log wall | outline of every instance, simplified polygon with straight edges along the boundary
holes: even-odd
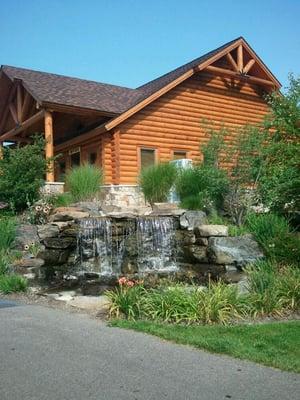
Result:
[[[110,150],[107,150],[106,169],[106,183],[135,184],[140,170],[139,161],[139,152],[141,147],[157,149],[157,161],[168,161],[172,159],[174,150],[185,150],[190,158],[195,162],[201,161],[201,146],[208,141],[207,125],[213,125],[215,129],[223,127],[228,128],[230,135],[224,139],[230,142],[234,139],[236,129],[246,124],[256,124],[260,122],[268,110],[263,94],[262,88],[253,84],[243,83],[237,80],[215,76],[202,71],[176,87],[128,119],[118,126],[118,138],[116,143],[116,131],[112,143],[112,159],[110,167],[108,156]],[[111,175],[112,181],[108,182]],[[204,125],[204,119],[206,123],[206,129]],[[110,168],[112,172],[110,176]]]

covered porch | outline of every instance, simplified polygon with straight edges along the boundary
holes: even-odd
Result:
[[[31,143],[35,134],[42,134],[45,139],[45,158],[57,157],[50,164],[50,168],[45,177],[46,182],[51,188],[56,183],[63,182],[65,173],[71,168],[86,163],[93,164],[103,168],[103,145],[105,137],[96,129],[116,114],[113,114],[81,107],[42,102],[36,98],[21,80],[17,79],[10,80],[1,70],[0,81],[0,91],[2,95],[0,99],[0,157],[2,152],[2,146],[18,144],[22,146]]]

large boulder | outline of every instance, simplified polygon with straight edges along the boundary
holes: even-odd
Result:
[[[208,249],[209,257],[211,261],[217,264],[222,264],[226,265],[231,264],[235,265],[240,268],[259,259],[263,258],[263,254],[257,243],[251,235],[242,235],[244,236],[232,237],[213,237],[209,238],[209,242]]]
[[[201,225],[196,228],[196,232],[197,236],[204,237],[210,237],[212,236],[217,237],[221,237],[228,236],[228,227],[224,225]]]
[[[193,263],[208,263],[207,251],[207,247],[205,246],[189,245],[191,246],[188,246],[184,247],[184,252],[186,259]]]
[[[18,226],[16,231],[15,246],[16,249],[21,250],[28,249],[28,247],[34,244],[39,243],[39,239],[38,235],[37,226],[29,224],[22,224]]]
[[[49,224],[44,224],[46,225],[41,225],[37,226],[38,234],[38,235],[41,241],[42,240],[49,238],[57,237],[59,233],[59,227],[55,225]]]
[[[154,215],[161,216],[159,215],[166,216],[179,216],[185,213],[185,210],[183,209],[178,208],[178,205],[175,203],[154,203],[153,206],[153,210],[152,215],[156,216]]]
[[[199,226],[207,223],[207,217],[204,211],[194,211],[190,210],[192,211],[187,211],[183,214],[180,217],[180,226],[182,229],[193,230],[197,227],[199,227]]]
[[[89,217],[90,213],[80,208],[74,207],[58,207],[60,208],[56,208],[50,218],[51,222],[62,222],[76,220]]]

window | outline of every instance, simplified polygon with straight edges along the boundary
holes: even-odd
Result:
[[[80,166],[80,152],[75,152],[73,153],[72,153],[70,157],[71,157],[71,167],[73,168],[79,166]]]
[[[60,160],[59,163],[59,169],[58,173],[59,177],[59,181],[63,182],[65,180],[66,166],[66,161],[64,160]]]
[[[173,160],[184,159],[188,158],[187,157],[187,152],[185,151],[179,151],[175,150],[177,151],[173,151]]]
[[[155,164],[155,150],[153,149],[141,149],[140,152],[140,157],[141,169],[142,169],[146,168]]]
[[[91,152],[90,154],[89,152],[88,159],[89,164],[93,165],[96,164],[97,158],[97,153],[95,152]]]

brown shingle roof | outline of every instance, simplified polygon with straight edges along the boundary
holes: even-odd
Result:
[[[12,79],[21,79],[30,91],[39,101],[81,107],[96,110],[119,114],[124,112],[182,75],[189,70],[197,66],[240,39],[239,37],[217,48],[190,62],[185,64],[174,70],[135,89],[123,87],[102,83],[48,73],[19,68],[8,66],[2,66],[2,70]]]
[[[119,114],[133,105],[141,94],[136,90],[128,88],[70,77],[26,69],[7,66],[2,66],[3,72],[11,79],[20,79],[32,94],[41,102],[46,102],[80,107]]]

